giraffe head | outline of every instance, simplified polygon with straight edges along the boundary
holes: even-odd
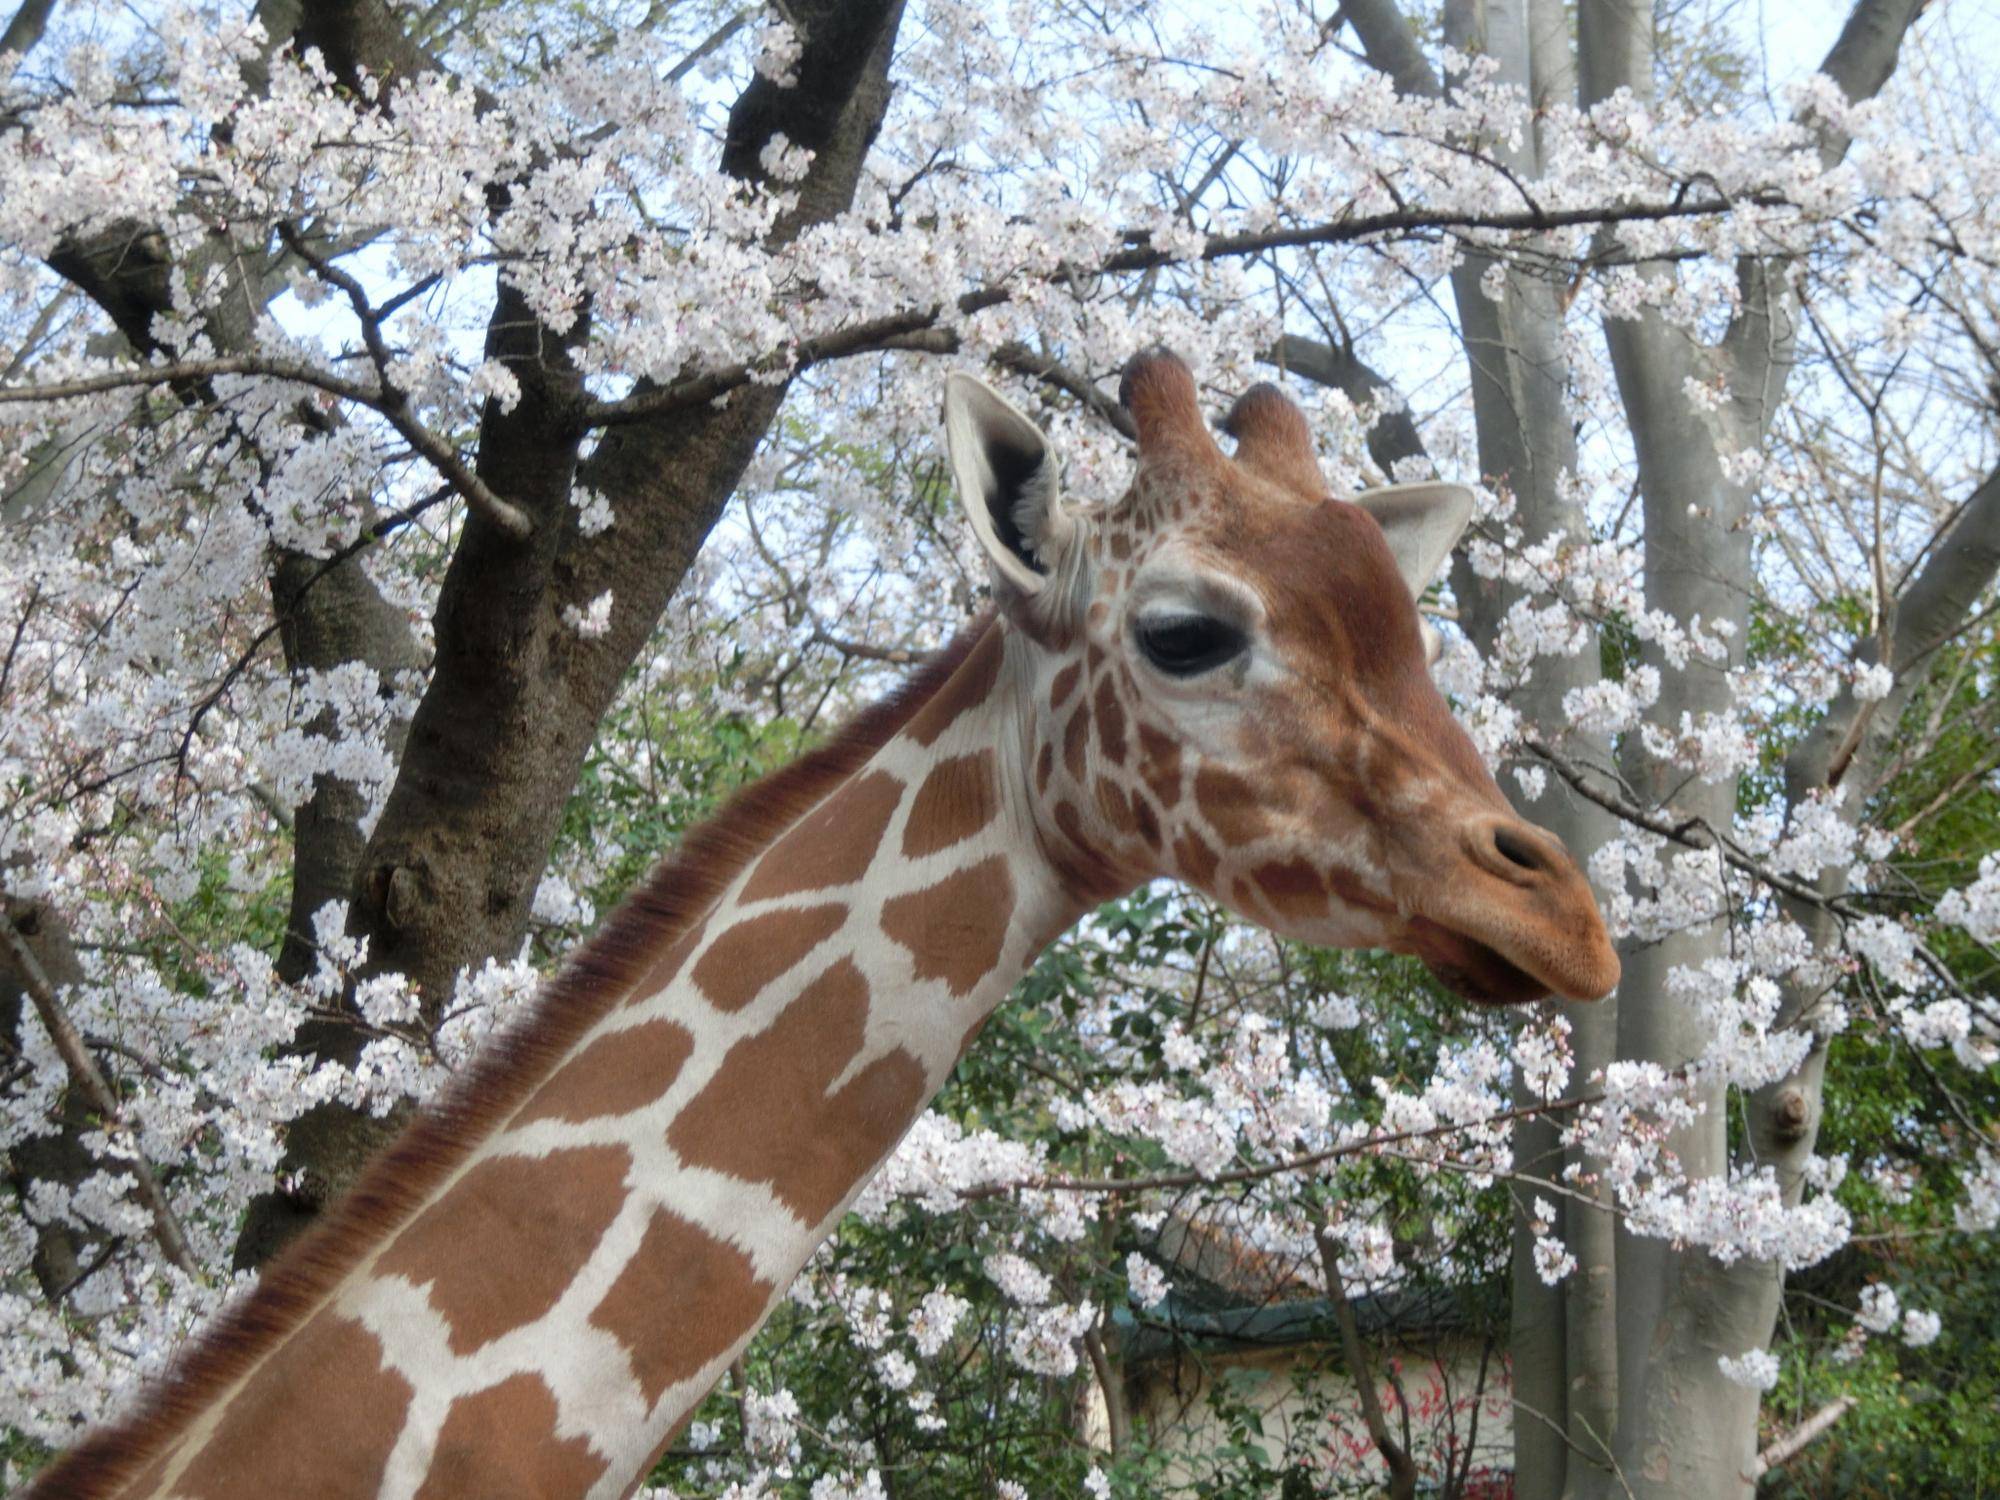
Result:
[[[1515,815],[1429,675],[1438,642],[1415,605],[1470,517],[1471,495],[1456,485],[1402,485],[1343,501],[1327,493],[1303,414],[1271,385],[1244,394],[1223,424],[1237,446],[1225,456],[1203,422],[1191,373],[1174,355],[1154,352],[1131,361],[1119,393],[1139,436],[1136,475],[1116,505],[1091,511],[1064,503],[1047,438],[1024,414],[974,377],[951,375],[945,397],[946,443],[959,493],[988,559],[1010,637],[1008,687],[1024,695],[1022,760],[1041,839],[1086,896],[1158,876],[1176,876],[1278,934],[1325,946],[1382,948],[1417,955],[1457,994],[1480,1001],[1602,997],[1618,982],[1619,964],[1586,881],[1559,840]]]

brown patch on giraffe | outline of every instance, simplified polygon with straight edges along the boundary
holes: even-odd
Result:
[[[690,1378],[727,1351],[757,1321],[777,1288],[757,1276],[749,1258],[740,1250],[663,1207],[655,1210],[636,1252],[591,1314],[588,1322],[612,1335],[625,1347],[633,1375],[650,1406],[667,1388]]]
[[[685,1163],[764,1183],[806,1224],[818,1224],[898,1140],[926,1097],[926,1079],[919,1061],[899,1048],[863,1066],[835,1092],[827,1092],[864,1045],[869,995],[868,982],[850,959],[843,958],[808,987],[767,1030],[732,1046],[713,1078],[670,1125],[666,1142]]]
[[[1173,850],[1179,870],[1186,879],[1201,888],[1211,890],[1219,862],[1219,854],[1194,830],[1185,830],[1175,839]]]
[[[1101,752],[1112,765],[1122,765],[1126,756],[1125,713],[1111,675],[1107,673],[1098,682],[1094,697],[1094,722]]]
[[[579,1122],[603,1116],[628,1114],[651,1104],[667,1092],[693,1049],[691,1033],[672,1022],[660,1018],[600,1036],[566,1063],[534,1095],[511,1122],[515,1126],[550,1118]]]
[[[1053,811],[1053,818],[1064,837],[1080,848],[1087,847],[1084,827],[1078,810],[1066,800],[1058,800]]]
[[[695,964],[692,979],[717,1008],[733,1012],[743,1008],[837,930],[846,919],[848,908],[843,903],[829,903],[802,908],[771,911],[741,920],[724,931]]]
[[[987,701],[998,678],[1004,657],[1004,637],[1000,630],[987,630],[964,658],[962,663],[909,721],[906,732],[921,746],[930,747],[960,717]]]
[[[746,903],[848,885],[863,878],[873,860],[887,827],[905,792],[901,781],[885,772],[875,771],[841,788],[773,845],[759,861],[740,895]]]
[[[377,1275],[398,1275],[428,1290],[428,1300],[449,1325],[451,1350],[462,1356],[548,1313],[587,1260],[624,1202],[630,1154],[623,1146],[600,1145],[556,1150],[540,1157],[497,1156],[478,1163],[399,1234],[376,1264]],[[471,1247],[508,1245],[505,1256],[470,1254]]]
[[[1318,870],[1308,861],[1302,858],[1265,863],[1252,872],[1252,878],[1264,897],[1266,906],[1283,918],[1306,919],[1323,914],[1327,908],[1327,888]]]
[[[1072,661],[1058,671],[1051,684],[1050,704],[1052,711],[1060,710],[1076,687],[1081,676],[1082,669],[1080,663]]]
[[[1061,840],[1050,840],[1044,845],[1070,896],[1087,905],[1095,905],[1129,888],[1133,881],[1107,858],[1089,832],[1078,809],[1066,800],[1057,800],[1050,812]],[[1032,946],[1036,951],[1053,941],[1070,925],[1066,919],[1052,931],[1036,934]]]
[[[1036,767],[1036,787],[1038,794],[1046,792],[1053,772],[1054,750],[1051,742],[1044,740],[1038,753]]]
[[[1064,729],[1064,764],[1072,780],[1079,783],[1083,780],[1086,756],[1089,714],[1087,704],[1080,703]]]
[[[889,900],[882,909],[881,927],[886,935],[913,953],[918,980],[943,979],[954,996],[964,996],[998,963],[1015,903],[1012,875],[1005,857],[996,854],[919,891]]]
[[[1226,845],[1242,845],[1266,832],[1266,821],[1257,791],[1250,783],[1232,773],[1213,766],[1205,766],[1196,772],[1194,784],[1195,797],[1202,816]]]
[[[1122,788],[1108,777],[1099,776],[1095,784],[1095,794],[1099,809],[1113,831],[1124,833],[1133,831],[1135,825],[1130,802]]]
[[[693,829],[548,982],[520,1019],[492,1038],[391,1147],[377,1156],[346,1195],[276,1257],[249,1293],[231,1302],[116,1422],[104,1425],[71,1446],[36,1477],[34,1494],[64,1500],[110,1500],[159,1459],[195,1419],[254,1374],[325,1305],[326,1297],[415,1213],[568,1057],[593,1026],[670,957],[759,853],[908,727],[982,647],[998,656],[1000,627],[989,610],[887,696],[852,719],[818,748],[735,794],[715,817]]]
[[[1095,641],[1086,642],[1085,660],[1085,673],[1088,679],[1095,682],[1105,661],[1105,653]],[[1101,604],[1091,606],[1094,610],[1106,608]]]
[[[1140,769],[1142,777],[1167,810],[1175,806],[1181,795],[1181,748],[1179,742],[1144,720],[1138,720],[1136,726],[1140,756]]]
[[[175,1484],[174,1493],[202,1500],[264,1500],[283,1495],[372,1494],[377,1492],[415,1389],[399,1372],[385,1366],[381,1342],[361,1324],[324,1310],[272,1353],[257,1383],[237,1393],[228,1404],[217,1427]],[[51,1489],[52,1495],[76,1492]]]
[[[1118,562],[1125,562],[1131,555],[1131,539],[1125,531],[1119,530],[1110,535],[1108,547],[1109,555]]]
[[[993,751],[983,750],[941,762],[930,771],[914,800],[903,832],[902,853],[907,858],[917,858],[957,844],[988,826],[999,813]]]
[[[1379,891],[1370,887],[1354,871],[1335,864],[1326,875],[1327,885],[1332,894],[1344,904],[1357,909],[1381,912],[1393,912],[1396,905]]]
[[[1269,919],[1273,914],[1259,887],[1247,876],[1240,875],[1230,878],[1228,892],[1222,895],[1224,904],[1264,926],[1271,925]]]
[[[1141,837],[1154,854],[1159,854],[1163,848],[1162,833],[1158,818],[1145,792],[1135,791],[1131,798],[1132,818]]]
[[[414,1500],[455,1500],[482,1495],[561,1496],[582,1495],[608,1470],[608,1460],[598,1457],[585,1437],[560,1438],[557,1432],[558,1404],[543,1378],[524,1372],[452,1403],[439,1432],[431,1464]]]

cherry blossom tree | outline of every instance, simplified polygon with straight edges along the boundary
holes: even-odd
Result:
[[[1268,1259],[1329,1308],[1331,1348],[1358,1388],[1379,1384],[1353,1305],[1430,1277],[1468,1287],[1511,1273],[1510,1309],[1483,1324],[1510,1359],[1519,1494],[1741,1495],[1807,1431],[1761,1398],[1785,1373],[1892,1339],[1927,1345],[1951,1310],[1873,1283],[1819,1340],[1779,1330],[1788,1276],[1825,1263],[1892,1208],[1956,1236],[2000,1226],[1995,1086],[2000,859],[1993,843],[1920,858],[1938,820],[1993,792],[2000,209],[1976,19],[1902,0],[1749,36],[1727,6],[1287,0],[1205,16],[1138,5],[993,8],[957,0],[405,7],[369,0],[120,6],[26,0],[0,36],[0,870],[0,1121],[4,1422],[29,1456],[102,1413],[318,1209],[638,872],[732,782],[782,760],[974,611],[986,581],[942,505],[934,412],[946,369],[980,368],[1045,423],[1081,502],[1113,501],[1130,468],[1115,373],[1137,348],[1175,346],[1215,401],[1275,377],[1312,409],[1334,491],[1429,474],[1478,484],[1478,520],[1427,608],[1445,643],[1438,675],[1522,808],[1585,856],[1625,948],[1621,990],[1597,1007],[1467,1016],[1391,963],[1284,949],[1165,889],[1115,903],[1047,956],[668,1466],[684,1492],[870,1494],[960,1432],[964,1487],[1166,1488],[1161,1447],[1124,1401],[1126,1332],[1167,1307],[1190,1224]],[[1841,1057],[1888,1057],[1915,1079],[1902,1142],[1822,1150]],[[1470,1435],[1414,1448],[1395,1382],[1362,1415],[1393,1492],[1472,1492]],[[798,1336],[834,1341],[873,1418],[805,1388]],[[1049,1458],[1049,1423],[1094,1435]]]

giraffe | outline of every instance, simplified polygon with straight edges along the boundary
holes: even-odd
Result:
[[[1268,384],[1242,395],[1223,424],[1233,455],[1211,437],[1187,366],[1158,350],[1128,364],[1119,392],[1138,433],[1136,476],[1118,504],[1091,511],[1063,499],[1049,442],[1028,416],[972,376],[946,378],[945,450],[969,523],[989,561],[995,607],[892,697],[698,828],[464,1076],[119,1424],[89,1437],[29,1491],[45,1499],[260,1500],[270,1497],[622,1496],[633,1490],[1042,948],[1096,904],[1153,877],[1177,877],[1276,932],[1317,944],[1411,952],[1468,1000],[1595,999],[1615,987],[1619,967],[1586,881],[1559,842],[1514,815],[1429,676],[1434,651],[1414,604],[1469,518],[1469,493],[1434,483],[1331,498],[1302,413]]]

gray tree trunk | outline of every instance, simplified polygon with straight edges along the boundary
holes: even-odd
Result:
[[[1748,1494],[1758,1401],[1720,1376],[1715,1357],[1768,1342],[1777,1309],[1777,1269],[1740,1264],[1728,1275],[1707,1256],[1621,1233],[1608,1210],[1564,1202],[1560,1228],[1580,1266],[1559,1291],[1543,1287],[1532,1270],[1527,1233],[1517,1232],[1512,1332],[1517,1493],[1535,1496]],[[1731,650],[1741,653],[1753,577],[1745,516],[1753,495],[1725,481],[1714,439],[1683,398],[1683,380],[1698,368],[1728,380],[1733,442],[1761,439],[1789,374],[1792,329],[1779,275],[1758,263],[1743,266],[1744,312],[1720,349],[1700,350],[1652,316],[1605,329],[1641,472],[1648,605],[1737,626]],[[1559,303],[1550,284],[1511,271],[1497,300],[1480,290],[1486,263],[1469,256],[1452,279],[1471,378],[1484,479],[1512,490],[1526,537],[1583,533],[1585,519],[1563,500],[1555,480],[1574,466]],[[1586,107],[1623,85],[1651,97],[1654,13],[1640,0],[1580,0],[1574,52],[1565,8],[1553,0],[1446,0],[1445,41],[1498,60],[1500,78],[1540,101],[1575,96]],[[1667,971],[1718,953],[1725,934],[1711,928],[1628,953],[1618,997],[1589,1012],[1572,1012],[1580,1078],[1618,1057],[1681,1064],[1702,1045],[1695,1021],[1666,997]],[[1822,68],[1854,99],[1870,96],[1886,81],[1922,0],[1861,0]],[[1408,94],[1437,95],[1443,87],[1393,0],[1352,0],[1344,9],[1370,60]],[[1815,1052],[1797,1076],[1752,1099],[1752,1148],[1802,1164],[1816,1123],[1822,1058]],[[1734,813],[1734,783],[1680,788],[1635,755],[1627,770],[1640,790],[1723,827]],[[1517,701],[1530,719],[1557,723],[1564,690],[1596,679],[1597,660],[1542,663]],[[1722,672],[1663,673],[1662,720],[1730,707]],[[1672,1144],[1698,1176],[1727,1170],[1726,1117],[1718,1094],[1702,1119]],[[1452,578],[1469,632],[1484,646],[1512,598],[1459,566]],[[1583,854],[1601,844],[1615,825],[1596,805],[1574,801],[1533,812]],[[1562,1164],[1552,1128],[1534,1122],[1516,1131],[1516,1162],[1533,1173]],[[1525,141],[1505,164],[1525,181],[1541,171],[1535,141]],[[1846,140],[1822,131],[1822,157],[1837,160]],[[1609,747],[1583,745],[1585,757],[1603,757]]]

